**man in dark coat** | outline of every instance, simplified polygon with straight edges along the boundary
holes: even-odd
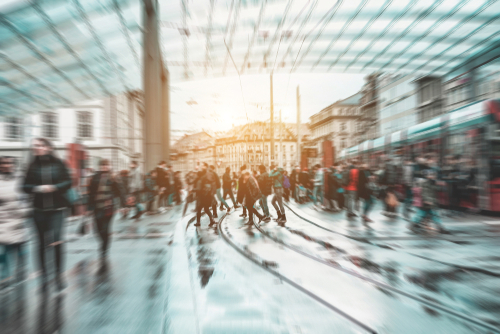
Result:
[[[245,224],[251,227],[253,223],[253,216],[256,215],[259,219],[259,224],[265,217],[259,213],[254,207],[255,202],[261,198],[262,194],[259,188],[257,180],[252,176],[250,170],[243,171],[243,183],[245,184],[244,201],[246,206],[249,213],[249,221]]]
[[[208,164],[202,162],[202,166],[200,172],[198,172],[198,177],[196,181],[196,193],[197,205],[196,209],[197,213],[197,221],[195,226],[201,226],[201,214],[202,208],[210,220],[209,226],[215,225],[215,221],[210,210],[210,206],[214,197],[214,181],[211,173],[208,173]]]
[[[232,187],[231,171],[230,167],[227,167],[225,173],[223,174],[222,181],[223,196],[222,197],[225,201],[228,195],[232,199],[234,209],[239,208],[233,194]]]
[[[298,165],[292,172],[290,176],[290,183],[291,187],[292,195],[296,202],[298,202],[297,194],[297,190],[296,188],[297,186],[300,182],[299,178],[300,172],[300,168]]]
[[[166,177],[166,163],[165,161],[161,161],[158,165],[156,169],[156,171],[157,177],[156,177],[159,194],[158,199],[158,209],[159,211],[163,211],[165,206],[165,202],[167,198],[168,194],[167,193],[167,189],[168,185]]]
[[[271,220],[268,206],[267,197],[272,194],[272,181],[268,174],[264,165],[260,165],[259,168],[260,174],[258,178],[258,184],[262,194],[262,196],[260,200],[262,208],[264,212],[265,216],[264,221],[268,222]]]

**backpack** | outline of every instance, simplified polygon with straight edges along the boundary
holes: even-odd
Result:
[[[289,178],[286,176],[284,176],[284,178],[283,187],[287,189],[290,188],[291,184],[290,186]]]

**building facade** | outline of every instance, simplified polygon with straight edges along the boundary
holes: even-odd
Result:
[[[399,75],[385,74],[381,77],[379,90],[380,102],[380,108],[379,135],[381,136],[398,131],[418,123],[417,94],[416,83],[413,81],[417,78],[407,75]]]
[[[427,121],[443,114],[444,112],[444,99],[442,81],[440,77],[426,76],[417,79],[415,82],[417,93],[418,124]]]
[[[368,75],[365,79],[365,83],[361,91],[361,97],[359,109],[360,111],[360,116],[359,120],[363,131],[361,135],[361,141],[374,139],[380,136],[379,134],[380,122],[379,116],[380,112],[379,107],[380,107],[379,100],[379,87],[381,74],[377,73]]]
[[[215,140],[212,136],[205,132],[200,132],[189,135],[185,135],[176,142],[173,146],[171,152],[170,160],[174,170],[181,171],[183,175],[192,170],[193,170],[203,162],[205,162],[210,165],[215,164],[214,145]]]
[[[332,153],[334,157],[343,149],[360,143],[362,139],[361,134],[363,130],[360,118],[360,112],[361,92],[336,102],[310,117],[310,126],[311,136],[309,142],[309,147],[315,147],[317,153],[314,158],[310,157],[308,164],[310,166],[318,163],[322,165],[324,156],[324,142],[327,141],[331,142],[333,151]]]
[[[85,102],[77,105],[40,112],[24,117],[6,116],[2,118],[0,125],[0,156],[13,156],[23,165],[27,164],[31,158],[30,149],[32,139],[39,137],[47,138],[53,142],[57,154],[64,160],[67,156],[68,144],[75,143],[83,145],[86,151],[86,167],[97,169],[100,159],[105,158],[110,160],[114,170],[128,169],[131,160],[137,160],[142,167],[143,163],[143,120],[144,112],[141,93],[131,92],[98,100]]]

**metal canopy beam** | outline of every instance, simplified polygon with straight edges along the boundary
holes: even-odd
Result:
[[[442,36],[436,39],[432,42],[433,45],[437,45],[446,39],[461,27],[466,24],[485,10],[497,1],[493,0],[486,3],[470,15],[464,18],[445,34]],[[428,51],[426,48],[419,53],[410,58],[407,62],[395,70],[398,70],[405,66],[409,63],[420,57]],[[458,44],[461,39],[453,44]]]
[[[206,44],[205,49],[206,47],[205,64],[205,68],[204,72],[206,77],[209,61],[210,63],[211,57],[210,59],[211,38],[212,27],[214,8],[215,4],[215,0],[210,0],[210,6],[208,24],[208,29],[206,35]]]
[[[227,51],[224,62],[222,74],[225,75],[228,59],[229,61],[230,52],[232,47],[234,34],[238,21],[239,14],[242,0],[239,0],[235,10],[234,19],[232,23],[230,31],[229,42],[227,46]]]
[[[410,41],[409,45],[414,45],[423,39],[436,29],[446,20],[450,18],[460,10],[464,6],[472,0],[463,0],[457,4],[450,12],[444,15],[439,19],[431,26],[421,35],[414,38]],[[404,53],[408,52],[408,50],[412,47],[404,49],[393,57],[392,57],[390,61],[379,70],[382,71],[388,66],[393,63],[394,59],[400,59]]]
[[[117,78],[121,83],[123,87],[126,91],[130,90],[126,82],[123,77],[122,72],[117,69],[115,62],[111,58],[106,48],[97,34],[84,9],[81,4],[79,0],[72,0],[79,14],[83,20],[94,40],[98,46],[104,56],[106,60],[114,71]]]
[[[15,34],[18,39],[29,48],[32,53],[46,64],[55,72],[65,81],[67,82],[86,99],[90,99],[90,97],[81,89],[64,73],[58,68],[40,51],[36,45],[35,45],[25,37],[23,35],[17,28],[4,17],[4,15],[0,14],[0,23],[8,28],[11,32]]]
[[[437,0],[431,7],[424,11],[418,16],[416,20],[412,21],[412,23],[398,36],[392,41],[378,54],[374,57],[366,64],[365,64],[363,68],[367,67],[368,66],[379,57],[387,52],[387,50],[391,48],[393,45],[399,41],[408,34],[410,30],[411,30],[419,23],[424,19],[438,7],[444,0]]]
[[[115,11],[119,19],[122,31],[129,47],[139,68],[141,66],[139,58],[138,53],[132,42],[132,39],[130,35],[129,29],[127,25],[121,9],[119,5],[118,0],[113,0],[113,5],[115,9]]]
[[[259,15],[256,23],[254,27],[253,33],[249,43],[247,51],[245,55],[243,63],[240,70],[240,73],[243,73],[244,71],[253,46],[257,35],[258,34],[258,30],[264,14],[267,2],[267,0],[263,0],[259,13]],[[234,0],[233,1],[231,5],[232,7]]]
[[[265,53],[264,54],[264,63],[267,63],[267,58],[270,54],[275,42],[277,41],[279,35],[280,37],[280,43],[281,45],[282,36],[280,36],[281,34],[281,30],[285,21],[292,4],[294,0],[288,0],[288,2],[285,8],[284,12],[271,40]]]
[[[372,48],[375,43],[379,41],[381,37],[385,35],[403,16],[411,10],[411,8],[418,2],[415,0],[411,0],[400,14],[387,25],[383,31],[374,39],[372,40],[370,44],[361,51],[356,58],[343,70],[345,71],[349,69],[358,59],[370,49]]]
[[[106,95],[111,95],[105,86],[94,74],[81,59],[77,53],[73,49],[66,40],[59,32],[50,18],[37,3],[33,3],[33,8],[36,10],[38,14],[44,21],[49,27],[52,32],[60,42],[63,46],[73,57],[78,63],[94,80],[101,89]]]
[[[352,22],[358,15],[364,7],[367,4],[368,0],[363,0],[357,8],[356,11],[353,16],[346,21],[340,31],[336,38],[332,40],[325,50],[321,55],[318,60],[317,63],[327,54],[332,47],[339,39],[350,25]]]

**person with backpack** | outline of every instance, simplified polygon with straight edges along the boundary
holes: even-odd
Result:
[[[214,187],[215,181],[212,174],[208,170],[208,163],[202,162],[201,169],[198,173],[198,177],[196,181],[196,197],[197,201],[196,206],[196,217],[197,221],[194,226],[201,226],[201,213],[202,209],[206,213],[210,220],[209,226],[215,225],[216,223],[212,214],[210,210],[210,206],[214,198]]]
[[[272,194],[272,181],[269,176],[264,165],[260,165],[259,168],[260,174],[257,180],[260,189],[262,194],[260,201],[265,217],[263,220],[264,222],[268,222],[271,220],[270,215],[268,204],[267,197]]]
[[[269,176],[273,180],[274,194],[272,201],[272,204],[276,211],[278,215],[277,221],[280,225],[284,225],[286,223],[286,219],[285,210],[283,204],[283,182],[284,184],[283,170],[281,167],[273,166]]]
[[[210,171],[214,174],[215,178],[215,181],[216,195],[220,203],[220,210],[222,211],[224,205],[226,208],[228,213],[232,210],[222,196],[222,191],[221,193],[222,185],[220,179],[216,172],[216,169],[214,165],[210,165]],[[215,201],[215,204],[217,204],[217,201]],[[217,213],[216,211],[214,217]]]

